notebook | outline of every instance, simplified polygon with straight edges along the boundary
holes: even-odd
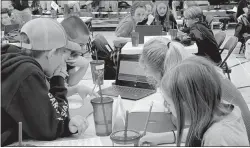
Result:
[[[121,55],[120,53],[119,57],[117,70],[116,79],[115,83],[110,87],[103,89],[102,92],[105,95],[111,96],[115,96],[116,97],[120,95],[122,99],[138,100],[150,95],[156,92],[156,90],[155,86],[153,82],[149,81],[143,69],[139,64],[139,55]]]
[[[18,31],[19,27],[19,24],[12,24],[10,25],[5,25],[4,28],[4,33],[7,34],[15,30]]]
[[[158,133],[162,133],[171,131],[176,129],[175,125],[172,123],[172,119],[171,118],[172,114],[171,113],[159,112],[151,112],[147,128],[147,132]],[[144,128],[147,120],[148,114],[148,112],[132,112],[134,113],[129,113],[128,120],[128,129],[138,131],[144,131]]]

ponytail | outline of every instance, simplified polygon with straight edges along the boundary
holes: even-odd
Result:
[[[192,55],[185,50],[183,45],[177,42],[170,42],[168,45],[168,49],[169,49],[166,53],[164,64],[164,73],[168,72],[178,64],[185,59],[190,56]]]

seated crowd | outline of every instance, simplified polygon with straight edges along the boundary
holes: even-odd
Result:
[[[7,146],[18,140],[18,121],[23,123],[23,139],[46,140],[54,140],[61,137],[66,137],[76,134],[83,135],[89,125],[88,120],[80,115],[73,116],[69,115],[68,97],[78,93],[83,100],[88,95],[100,96],[90,88],[80,83],[88,68],[90,62],[83,56],[87,51],[85,46],[89,40],[90,33],[85,23],[78,16],[70,16],[59,23],[55,20],[48,18],[42,18],[30,19],[25,23],[9,15],[7,9],[2,12],[2,25],[9,25],[13,23],[20,23],[22,27],[20,31],[20,47],[8,44],[1,46],[1,83],[2,87],[1,102],[1,146]],[[178,147],[183,143],[187,146],[249,146],[250,136],[250,112],[244,98],[231,81],[226,78],[219,66],[222,60],[213,32],[205,20],[202,10],[196,6],[185,7],[184,16],[186,33],[181,41],[175,41],[162,37],[153,38],[145,43],[140,58],[140,64],[144,69],[147,76],[152,77],[156,80],[165,101],[164,105],[171,111],[172,120],[168,122],[176,125],[176,132],[154,133],[147,132],[140,140],[141,145],[148,141],[152,145],[157,145],[175,142]],[[136,25],[161,25],[163,33],[178,28],[176,20],[168,4],[163,1],[153,3],[149,1],[145,2],[135,1],[131,7],[131,13],[122,19],[115,31],[114,47],[121,50],[126,43],[131,41],[131,34],[135,29]],[[242,37],[244,33],[249,33],[249,12],[239,16],[238,30],[236,29],[235,36]],[[189,54],[181,43],[188,40],[196,43],[199,51],[195,54]],[[24,9],[13,11],[15,17],[19,18],[20,11],[26,16],[29,11]],[[75,39],[75,34],[81,34],[81,39]]]

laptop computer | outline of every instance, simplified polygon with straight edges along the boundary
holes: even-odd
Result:
[[[174,124],[172,122],[171,115],[172,117],[171,113],[163,112],[151,112],[151,113],[148,124],[147,131],[147,132],[158,133],[168,132],[174,130],[176,130],[176,128]],[[144,128],[147,120],[148,114],[148,112],[133,112],[128,114],[128,129],[138,131],[144,131]]]
[[[157,36],[162,35],[162,26],[160,25],[149,25],[151,26],[145,25],[137,25],[135,29],[136,30],[134,31],[139,33],[139,44],[144,44],[144,36]]]
[[[16,30],[17,32],[19,28],[19,24],[12,24],[10,25],[5,25],[4,28],[4,33],[5,35],[11,32]]]
[[[120,54],[119,57],[117,70],[116,79],[115,83],[110,87],[103,89],[102,92],[103,95],[114,96],[121,96],[121,98],[133,100],[138,100],[150,95],[156,92],[156,88],[154,84],[149,81],[148,80],[142,67],[140,67],[139,62],[139,56],[141,55],[124,55]]]

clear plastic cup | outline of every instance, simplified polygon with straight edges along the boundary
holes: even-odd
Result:
[[[112,132],[112,115],[113,103],[113,99],[109,97],[103,97],[103,102],[101,102],[101,98],[99,97],[91,100],[91,103],[93,107],[93,112],[95,125],[96,133],[97,136],[109,136]]]
[[[94,60],[90,62],[92,75],[93,83],[98,85],[98,81],[101,86],[104,82],[104,67],[105,63],[104,60]]]
[[[141,137],[141,134],[139,132],[132,130],[127,130],[127,136],[125,136],[125,130],[121,130],[119,131],[113,132],[110,136],[111,141],[112,139],[113,146],[139,146],[139,141]]]
[[[171,40],[174,40],[177,36],[178,29],[171,29],[170,28],[169,33],[171,37]]]
[[[139,33],[137,32],[132,32],[131,35],[132,45],[133,47],[137,47],[139,44]]]

